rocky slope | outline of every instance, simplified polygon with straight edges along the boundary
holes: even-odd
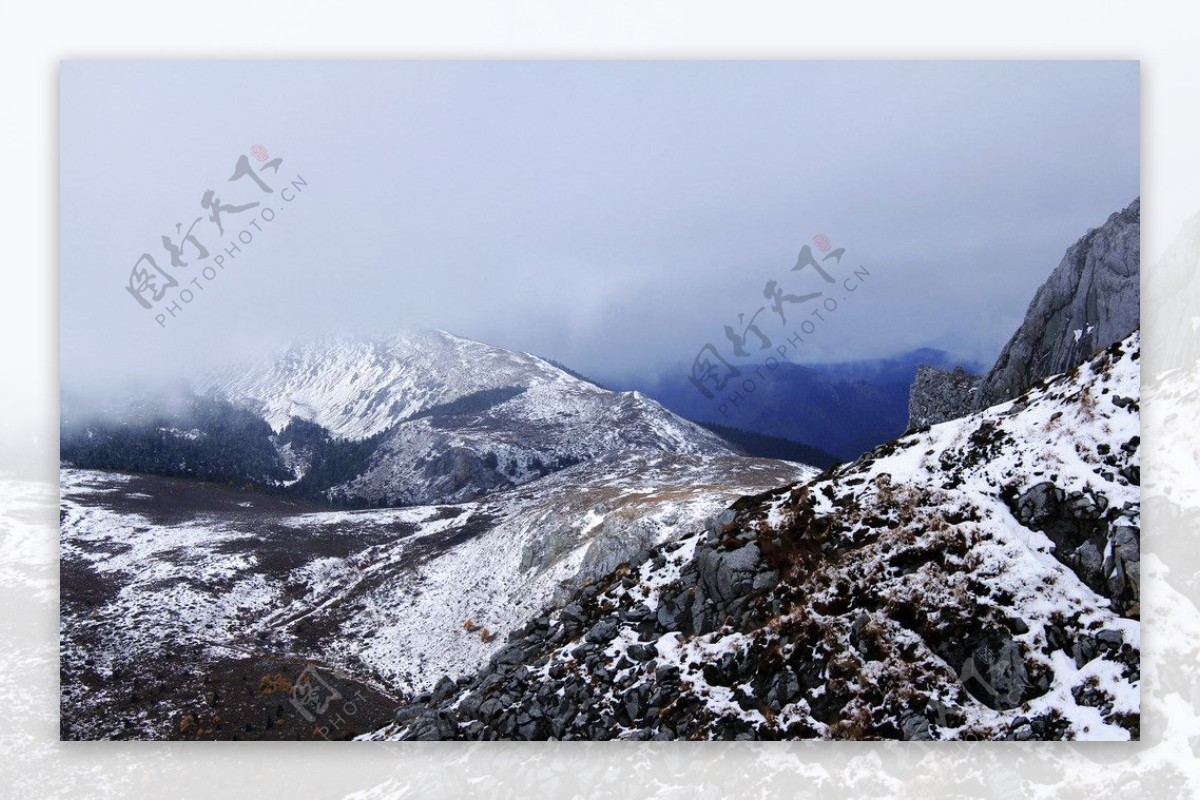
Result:
[[[341,441],[371,440],[371,452],[362,470],[326,489],[331,500],[372,504],[407,505],[465,501],[620,450],[645,450],[689,454],[731,455],[734,449],[713,434],[669,412],[637,392],[612,393],[529,354],[511,352],[438,331],[423,331],[382,339],[336,338],[301,344],[252,367],[229,370],[205,379],[201,389],[261,415],[279,433],[294,419],[316,423]],[[298,480],[310,466],[302,457],[292,460]]]
[[[981,383],[979,404],[981,408],[1013,398],[1040,379],[1063,372],[1083,362],[1095,352],[1128,336],[1140,323],[1140,199],[1135,199],[1127,208],[1110,216],[1102,226],[1092,230],[1068,249],[1062,261],[1035,296],[1021,325]]]
[[[1012,399],[1041,379],[1067,371],[1087,360],[1094,353],[1126,337],[1138,327],[1140,318],[1140,199],[1135,199],[1128,207],[1111,215],[1103,225],[1088,232],[1069,248],[1058,266],[1034,296],[1023,322],[1002,351],[994,366],[979,380],[977,392],[965,394],[961,377],[926,372],[923,384],[915,385],[910,398],[909,429],[953,418]]]
[[[774,739],[778,738],[1017,739],[1131,739],[1140,731],[1140,539],[1139,336],[1135,333],[1069,373],[1040,383],[1013,401],[905,436],[813,480],[742,499],[705,528],[655,547],[644,560],[632,559],[584,590],[567,607],[532,618],[476,676],[441,680],[431,693],[411,699],[375,738],[428,739]]]
[[[178,479],[67,469],[62,473],[62,735],[69,739],[205,736],[224,738],[312,738],[312,725],[297,731],[286,693],[245,694],[243,684],[284,687],[309,661],[342,678],[344,695],[361,688],[376,709],[390,694],[429,690],[440,675],[473,673],[502,646],[508,634],[543,607],[559,603],[623,562],[697,528],[739,496],[815,475],[814,469],[782,462],[726,456],[624,450],[467,504],[335,512],[297,499]]]

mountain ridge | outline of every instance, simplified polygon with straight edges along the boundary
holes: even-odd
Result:
[[[293,416],[309,420],[344,438],[381,438],[365,469],[358,475],[327,490],[331,499],[400,505],[463,501],[524,482],[616,450],[644,450],[702,454],[733,454],[733,448],[722,439],[662,408],[638,392],[615,393],[571,374],[535,355],[501,349],[442,331],[425,330],[372,339],[344,336],[295,344],[249,368],[227,369],[206,381],[205,392],[261,414],[278,432]]]

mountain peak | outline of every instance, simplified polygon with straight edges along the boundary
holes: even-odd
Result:
[[[534,355],[505,350],[438,329],[416,329],[369,335],[339,334],[297,341],[252,364],[228,368],[200,379],[201,389],[225,397],[262,415],[277,432],[294,417],[316,422],[340,438],[357,439],[373,436],[412,416],[471,394],[513,386],[528,387],[550,383],[568,387],[578,380]]]
[[[295,418],[319,425],[341,440],[381,439],[362,470],[345,483],[329,489],[330,497],[374,503],[409,504],[468,499],[499,488],[518,484],[613,451],[639,449],[692,454],[731,454],[734,450],[717,436],[679,417],[639,393],[614,393],[581,379],[539,357],[508,350],[439,330],[416,330],[371,337],[337,336],[296,343],[251,367],[230,369],[207,379],[202,389],[263,417],[276,432],[282,432]]]

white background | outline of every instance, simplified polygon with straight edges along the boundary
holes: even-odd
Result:
[[[57,737],[57,206],[57,78],[60,59],[131,58],[871,58],[1140,58],[1143,87],[1143,266],[1154,265],[1200,206],[1200,54],[1195,13],[1182,3],[942,3],[608,2],[260,3],[211,1],[200,3],[7,3],[0,12],[3,275],[0,312],[4,406],[0,419],[0,468],[8,472],[0,515],[0,793],[7,795],[118,795],[132,797],[451,796],[678,796],[1077,795],[1127,798],[1200,795],[1197,590],[1195,550],[1194,503],[1173,496],[1171,487],[1196,484],[1195,399],[1184,395],[1145,410],[1147,492],[1160,491],[1162,512],[1146,514],[1145,551],[1167,542],[1173,562],[1144,561],[1146,690],[1142,744],[976,744],[936,746],[909,744],[538,744],[383,746],[359,744],[58,744]],[[1200,314],[1194,294],[1181,290],[1143,308],[1146,358]],[[1173,279],[1185,287],[1200,247],[1184,238],[1186,258],[1170,261]],[[1174,424],[1163,414],[1170,403],[1183,415]]]

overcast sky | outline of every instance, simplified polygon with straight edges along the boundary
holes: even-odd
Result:
[[[823,289],[815,270],[790,271],[801,248],[822,233],[846,254],[826,264],[839,282],[861,263],[871,273],[810,338],[799,361],[869,358],[932,345],[989,364],[1020,321],[1029,300],[1072,242],[1139,194],[1139,72],[1137,62],[617,62],[163,63],[67,62],[61,84],[62,359],[65,386],[136,372],[161,376],[248,357],[291,340],[334,332],[433,327],[559,360],[591,375],[612,378],[689,362],[706,342],[726,346],[722,327],[763,306],[767,280],[796,295]],[[126,288],[143,252],[180,282],[147,311]],[[161,240],[199,219],[192,231],[209,256],[184,243],[177,268]],[[193,298],[162,328],[154,321],[186,286]],[[207,189],[225,206],[222,236],[201,202]],[[759,318],[768,337],[785,331],[770,309]],[[242,155],[269,195],[248,175],[229,182]],[[231,257],[223,253],[243,230],[253,238]],[[225,265],[206,281],[202,270],[223,254]]]

